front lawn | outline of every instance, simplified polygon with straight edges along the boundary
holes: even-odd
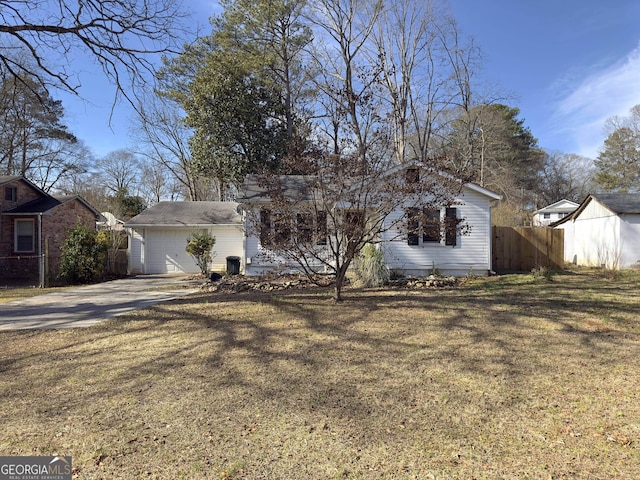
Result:
[[[513,479],[640,479],[640,274],[628,272],[611,279],[591,270],[556,275],[551,283],[527,274],[468,280],[457,288],[415,291],[402,289],[346,290],[343,304],[333,304],[330,292],[318,288],[274,293],[201,293],[120,317],[87,329],[0,332],[0,455],[71,455],[78,479]]]

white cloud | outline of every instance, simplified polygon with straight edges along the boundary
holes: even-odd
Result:
[[[552,118],[552,122],[558,135],[566,137],[565,143],[573,146],[574,153],[595,158],[605,139],[604,126],[607,119],[612,116],[627,116],[631,108],[640,103],[640,45],[621,60],[610,66],[586,77],[567,95],[558,103]]]

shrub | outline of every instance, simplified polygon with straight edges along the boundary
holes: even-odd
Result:
[[[212,250],[216,242],[215,237],[211,236],[208,232],[204,231],[205,232],[195,232],[188,237],[186,252],[193,257],[196,264],[203,275],[207,275],[210,263],[213,257]]]
[[[354,261],[354,273],[359,284],[364,287],[376,287],[381,286],[389,280],[389,272],[385,265],[382,250],[373,244],[366,244],[358,256]]]
[[[553,281],[554,275],[554,271],[547,267],[543,266],[539,266],[535,268],[531,272],[535,280]]]
[[[106,270],[106,263],[109,240],[107,236],[84,225],[78,225],[67,233],[67,236],[61,248],[60,277],[69,283],[89,283],[103,278]]]

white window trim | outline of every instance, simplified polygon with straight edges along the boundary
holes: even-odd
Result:
[[[422,222],[419,222],[418,233],[418,245],[408,245],[409,247],[432,248],[438,248],[443,247],[450,248],[458,246],[458,242],[457,239],[454,245],[447,245],[447,236],[446,231],[442,228],[446,228],[447,214],[446,216],[447,207],[443,207],[438,209],[440,216],[440,225],[441,229],[440,234],[440,239],[437,241],[424,241],[423,230],[423,226]],[[457,209],[457,207],[453,207]]]
[[[14,252],[19,253],[31,253],[35,252],[35,238],[36,234],[35,227],[35,223],[34,219],[14,219]],[[32,232],[31,239],[32,237],[31,245],[31,249],[27,250],[19,250],[18,237],[18,222],[27,222],[31,223],[32,227]]]

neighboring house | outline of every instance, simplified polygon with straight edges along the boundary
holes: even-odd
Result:
[[[559,201],[538,210],[533,213],[533,226],[549,226],[553,223],[557,222],[573,212],[578,208],[579,204],[565,199]]]
[[[487,275],[491,269],[491,234],[491,206],[502,197],[471,182],[463,186],[461,193],[454,203],[434,212],[434,223],[439,226],[435,234],[433,228],[416,230],[412,233],[395,228],[387,229],[391,225],[400,224],[399,219],[407,214],[407,210],[398,208],[388,215],[382,228],[383,233],[380,242],[387,268],[402,275],[427,275],[436,270],[445,275],[465,276],[471,272],[480,275]],[[268,218],[270,198],[263,190],[257,176],[248,176],[242,186],[240,202],[253,218],[260,218],[261,231],[247,231],[246,246],[244,261],[246,274],[258,275],[275,270],[296,269],[296,264],[285,260],[272,252],[262,239],[268,238],[264,230],[277,228],[273,219]],[[289,176],[282,182],[285,195],[293,195],[302,201],[312,202],[313,192],[305,191],[305,178],[301,176]],[[468,234],[448,235],[442,227],[452,216],[468,225]],[[313,227],[316,231],[323,230],[321,215],[313,221]],[[317,249],[323,248],[324,239],[316,234]],[[289,219],[290,222],[299,221],[300,214],[297,219]],[[340,208],[350,209],[344,205]]]
[[[43,285],[56,277],[59,270],[60,250],[68,231],[81,223],[95,229],[97,220],[101,219],[100,214],[80,196],[53,197],[23,177],[17,176],[0,176],[0,276],[1,280],[27,282]]]
[[[573,213],[551,226],[564,230],[565,261],[584,266],[596,266],[614,269],[634,267],[640,267],[640,194],[594,194],[588,196]]]
[[[100,230],[124,231],[124,224],[125,222],[119,219],[114,215],[110,212],[100,212],[104,220],[97,222],[97,228]]]
[[[243,219],[238,210],[239,205],[234,202],[160,202],[124,223],[129,239],[128,256],[129,274],[199,273],[199,269],[192,257],[185,250],[190,235],[195,232],[207,231],[217,240],[213,248],[213,263],[210,270],[222,272],[227,268],[226,257],[242,257],[244,241]]]

